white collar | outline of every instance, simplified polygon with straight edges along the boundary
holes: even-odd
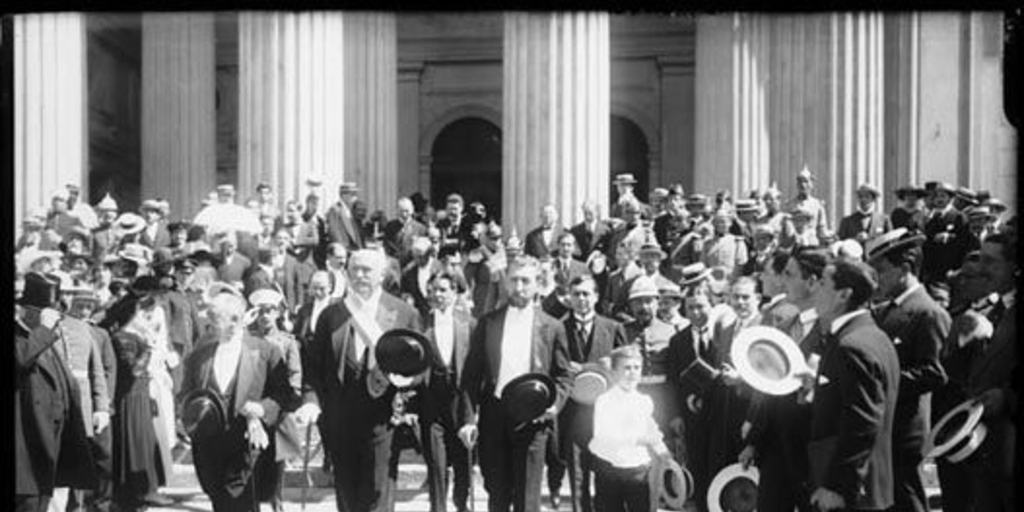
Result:
[[[875,205],[876,204],[872,203],[869,208],[865,210],[860,208],[858,205],[857,210],[861,214],[865,215],[869,215],[875,212]]]
[[[357,294],[354,290],[349,294],[354,305],[366,311],[376,308],[383,293],[383,289],[379,287],[371,294],[370,298],[365,300]]]
[[[223,343],[218,344],[218,350],[235,350],[241,347],[242,340],[244,333],[240,328],[237,334],[228,341]]]
[[[596,312],[592,311],[586,318],[582,318],[574,312],[573,317],[578,324],[583,325],[592,324],[596,317]]]
[[[893,302],[896,306],[900,306],[908,297],[918,289],[922,287],[922,283],[918,282],[913,285],[907,288],[906,290],[893,300]]]
[[[807,309],[800,312],[798,316],[800,322],[805,324],[810,323],[817,320],[818,316],[816,308],[812,307]]]
[[[831,325],[830,332],[833,335],[837,333],[841,328],[855,317],[859,315],[868,313],[868,310],[861,308],[842,315],[833,320]]]
[[[454,315],[454,304],[445,309],[434,309],[433,314],[435,318],[452,318]]]

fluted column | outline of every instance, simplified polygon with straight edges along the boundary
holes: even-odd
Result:
[[[338,185],[346,180],[344,124],[344,55],[343,22],[341,13],[239,13],[239,188],[242,199],[252,196],[259,181],[266,181],[274,187],[279,203],[289,199],[302,197],[306,191],[305,180],[312,175],[323,180],[324,202],[330,204],[337,200]]]
[[[398,193],[407,196],[418,190],[426,191],[420,187],[419,151],[420,135],[420,124],[419,107],[421,79],[424,67],[422,62],[408,62],[399,64],[398,73],[398,135],[397,142],[399,150],[398,165]]]
[[[606,13],[539,14],[507,13],[504,20],[503,133],[502,221],[508,231],[515,225],[522,234],[538,223],[542,206],[551,202],[559,209],[562,225],[571,225],[580,216],[579,207],[587,199],[602,205],[602,211],[608,212],[609,162],[609,63],[609,19]]]
[[[200,209],[202,199],[215,187],[216,164],[215,99],[215,50],[213,14],[170,14],[148,13],[142,15],[142,159],[141,190],[143,198],[161,197],[170,202],[173,218],[192,216]]]
[[[397,99],[397,40],[395,15],[391,13],[345,13],[346,92],[345,96],[346,120],[346,172],[362,189],[360,195],[371,210],[380,209],[393,213],[398,191]]]
[[[750,190],[767,186],[769,179],[768,89],[769,83],[769,22],[763,14],[731,14],[701,17],[697,21],[696,66],[696,144],[694,189],[706,193],[713,193],[721,188],[729,190],[735,195],[744,195]]]
[[[27,211],[39,207],[49,207],[51,194],[69,183],[79,185],[82,192],[81,201],[89,201],[86,183],[88,148],[86,77],[86,21],[84,15],[79,13],[18,15],[14,17],[14,68],[13,83],[14,95],[15,227],[20,228],[21,220]]]

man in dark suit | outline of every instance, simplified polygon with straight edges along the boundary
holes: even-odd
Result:
[[[411,250],[412,262],[402,270],[399,285],[403,297],[411,297],[413,305],[421,316],[426,316],[431,308],[428,299],[428,282],[431,276],[442,267],[435,255],[435,250],[426,237],[419,237],[413,242]]]
[[[457,278],[448,272],[438,272],[430,278],[429,284],[432,309],[423,318],[424,333],[431,342],[434,356],[426,389],[421,393],[419,418],[424,458],[427,468],[431,512],[445,512],[448,492],[447,466],[451,466],[454,471],[453,501],[458,512],[467,510],[471,472],[470,458],[466,448],[457,436],[461,411],[467,407],[466,398],[459,386],[469,348],[470,336],[477,323],[467,312],[454,308],[456,297],[463,292]]]
[[[594,251],[605,253],[607,247],[611,230],[607,223],[599,216],[599,206],[592,201],[587,200],[582,204],[583,221],[572,227],[570,231],[574,236],[579,249],[578,253],[575,257],[585,262]]]
[[[525,238],[524,247],[524,253],[535,258],[541,258],[545,256],[550,256],[557,248],[558,241],[564,230],[560,223],[558,225],[558,212],[554,205],[549,204],[542,207],[541,218],[541,225],[529,232]]]
[[[307,401],[323,409],[318,422],[326,452],[333,458],[336,499],[340,511],[390,511],[393,506],[392,491],[395,475],[389,466],[392,450],[393,426],[390,422],[395,391],[376,364],[373,348],[382,333],[393,328],[418,329],[420,324],[416,311],[402,300],[383,291],[382,286],[387,258],[382,251],[356,250],[349,259],[349,292],[344,299],[326,307],[317,320],[312,342],[309,346],[304,378],[309,389]]]
[[[211,300],[210,313],[217,342],[202,344],[187,357],[180,396],[185,406],[200,391],[216,395],[224,406],[224,429],[207,434],[193,433],[193,459],[197,476],[204,492],[210,497],[214,512],[258,510],[254,482],[254,467],[261,451],[266,448],[273,431],[270,426],[277,423],[279,415],[296,408],[299,397],[289,386],[287,372],[280,350],[265,339],[249,334],[244,324],[246,305],[241,297],[224,292]]]
[[[446,216],[437,223],[437,227],[440,231],[442,247],[452,245],[457,246],[461,252],[474,244],[473,227],[472,220],[464,213],[465,207],[463,196],[453,192],[446,199]]]
[[[947,379],[939,359],[943,343],[949,333],[951,322],[950,315],[930,297],[917,277],[922,257],[921,246],[925,236],[900,228],[876,238],[867,244],[867,260],[878,274],[879,295],[892,301],[877,313],[875,320],[886,334],[894,341],[900,364],[900,383],[893,429],[894,498],[897,509],[902,511],[927,512],[928,504],[919,468],[924,456],[925,440],[930,430],[932,392],[941,388]]]
[[[397,201],[397,217],[386,224],[384,228],[384,246],[388,255],[397,259],[403,268],[412,260],[411,252],[413,241],[418,237],[427,237],[427,228],[413,217],[414,207],[411,200],[404,196]]]
[[[25,276],[25,287],[19,300],[19,311],[15,327],[15,374],[16,386],[14,398],[15,499],[15,511],[44,512],[48,510],[54,488],[67,486],[79,489],[94,489],[97,485],[90,445],[86,435],[79,399],[79,391],[66,360],[67,347],[59,328],[61,314],[56,310],[61,284],[56,276],[32,273]]]
[[[840,240],[854,239],[863,244],[891,230],[892,228],[889,217],[877,207],[877,200],[880,194],[877,188],[868,184],[861,184],[856,191],[857,210],[851,214],[841,219],[837,235]]]
[[[983,420],[988,430],[986,438],[968,469],[971,479],[971,497],[977,511],[1015,511],[1015,484],[1013,480],[1016,462],[1015,444],[1016,438],[1017,393],[1014,384],[1018,364],[1016,352],[1017,336],[1016,297],[1016,281],[1019,275],[1015,236],[1005,233],[989,236],[982,244],[981,261],[982,275],[999,298],[988,314],[988,319],[995,327],[991,339],[983,349],[981,355],[971,364],[966,385],[967,394],[984,406]]]
[[[359,223],[354,217],[352,207],[358,197],[358,186],[354,183],[344,183],[339,186],[340,200],[328,210],[325,219],[327,234],[329,243],[343,243],[347,249],[351,251],[362,248],[364,244]]]
[[[567,284],[577,278],[585,275],[589,276],[591,273],[587,265],[575,258],[578,252],[575,236],[571,232],[563,231],[557,240],[556,253],[551,265],[555,276],[554,281]]]
[[[599,362],[603,358],[609,357],[612,350],[626,344],[626,334],[621,324],[609,318],[597,314],[595,309],[598,298],[596,281],[589,275],[580,275],[569,281],[572,311],[563,322],[568,342],[570,371],[575,374],[581,370],[583,364]],[[569,400],[558,416],[557,429],[560,455],[565,464],[557,474],[549,467],[549,489],[560,489],[565,466],[569,473],[571,498],[574,512],[590,512],[594,509],[590,492],[591,464],[588,446],[593,434],[593,404],[588,405]]]
[[[463,375],[463,387],[478,415],[467,409],[461,419],[459,437],[467,447],[472,446],[479,431],[480,459],[491,512],[537,512],[540,507],[541,477],[544,463],[547,440],[552,431],[554,419],[565,403],[570,382],[566,336],[562,325],[541,311],[535,303],[539,264],[533,257],[523,257],[513,260],[508,270],[509,303],[481,317],[473,335]],[[501,398],[505,385],[513,379],[528,373],[548,374],[557,385],[556,401],[541,417],[518,428],[513,423]]]
[[[928,216],[923,228],[926,239],[923,244],[924,259],[922,263],[921,279],[925,285],[946,281],[947,272],[959,267],[967,252],[967,243],[969,236],[967,219],[963,213],[955,209],[951,203],[955,189],[949,183],[938,183],[932,193],[933,208]]]
[[[893,506],[892,433],[900,375],[898,356],[891,340],[876,324],[866,306],[878,284],[874,270],[863,262],[840,258],[825,267],[821,284],[815,293],[820,321],[827,328],[822,359],[816,376],[805,374],[805,389],[812,389],[810,438],[808,453],[810,465],[811,505],[824,512],[835,510],[884,510]]]
[[[140,207],[140,212],[146,221],[146,225],[139,234],[138,242],[153,249],[170,246],[171,241],[170,234],[167,228],[159,201],[153,200],[145,200]]]
[[[245,274],[252,265],[251,260],[237,251],[238,244],[236,236],[229,234],[220,241],[221,264],[217,268],[219,280],[229,283],[242,282]]]

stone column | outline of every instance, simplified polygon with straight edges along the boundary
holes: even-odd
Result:
[[[424,66],[422,62],[401,62],[398,67],[398,134],[397,138],[398,148],[398,193],[403,196],[407,196],[421,189],[419,181],[419,168],[420,118],[419,114],[420,102],[420,85]]]
[[[361,189],[360,196],[366,203],[371,212],[380,209],[393,214],[398,193],[397,88],[398,75],[396,21],[394,13],[353,12],[345,14],[345,57],[346,61],[345,94],[346,150],[345,161],[346,173],[351,181],[358,183]]]
[[[578,221],[580,204],[587,200],[595,200],[608,213],[610,92],[609,18],[607,13],[538,14],[528,13],[507,13],[504,20],[503,133],[502,221],[507,233],[515,226],[521,235],[538,224],[542,206],[551,202],[559,209],[562,224],[568,226]]]
[[[171,14],[151,13],[142,15],[142,162],[141,185],[142,198],[164,198],[171,204],[172,218],[192,217],[200,208],[202,199],[214,189],[216,173],[215,66],[214,14]]]
[[[919,166],[918,123],[920,108],[920,35],[921,13],[892,13],[885,16],[884,25],[886,42],[885,49],[885,178],[883,193],[890,205],[895,204],[894,189],[912,183],[923,184]]]
[[[49,208],[51,195],[68,184],[78,185],[81,190],[80,200],[89,202],[87,180],[88,138],[86,80],[86,17],[79,13],[18,15],[14,17],[14,72],[12,81],[14,92],[14,175],[15,229],[20,230],[21,220],[28,211],[38,207]]]
[[[694,191],[711,195],[720,189],[730,190],[735,197],[747,194],[750,190],[767,186],[769,180],[768,81],[769,73],[769,22],[763,14],[731,14],[699,17],[697,21],[696,66],[695,174],[693,184]]]
[[[337,200],[338,185],[350,177],[345,169],[344,48],[342,14],[337,12],[283,13],[249,13],[239,13],[239,196],[244,200],[252,197],[259,182],[266,181],[273,186],[281,207],[287,199],[303,197],[308,189],[305,185],[306,178],[317,177],[323,180],[323,211]]]
[[[661,175],[663,184],[682,183],[687,191],[692,190],[694,185],[694,119],[695,115],[694,92],[694,64],[692,59],[672,58],[658,58],[661,98]]]

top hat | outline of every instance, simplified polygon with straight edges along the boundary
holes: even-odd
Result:
[[[229,423],[227,407],[222,398],[215,392],[208,388],[203,388],[190,393],[184,401],[182,411],[182,423],[186,432],[193,441],[207,438],[227,430]]]
[[[901,227],[890,231],[869,241],[865,247],[865,251],[866,261],[872,261],[889,252],[902,248],[910,246],[918,246],[924,242],[925,236],[915,231],[911,231],[906,228]]]
[[[378,366],[385,374],[395,374],[405,377],[411,377],[421,374],[431,365],[431,350],[429,340],[419,332],[407,329],[392,329],[384,332],[376,343],[375,354]]]
[[[632,174],[626,173],[622,174],[617,174],[614,179],[613,182],[617,184],[636,184],[637,182]]]
[[[693,476],[689,471],[670,458],[665,460],[659,458],[651,464],[648,474],[648,481],[651,504],[657,504],[657,509],[678,510],[684,510],[685,502],[692,497],[695,488]]]
[[[707,505],[709,512],[752,512],[757,510],[759,475],[758,469],[751,465],[745,470],[740,463],[734,463],[722,469],[713,479],[708,489],[707,498]]]
[[[525,424],[538,418],[557,401],[557,391],[555,383],[548,375],[537,373],[527,373],[513,379],[506,384],[501,393],[501,398],[505,411],[515,428],[519,428]]]
[[[24,287],[21,296],[17,302],[19,305],[37,308],[53,308],[58,304],[61,291],[61,282],[59,278],[51,274],[44,275],[35,272],[31,272],[26,275],[24,279]]]
[[[925,188],[915,185],[906,185],[896,189],[895,194],[898,199],[903,199],[909,196],[913,196],[919,198],[927,197],[928,192]]]
[[[102,200],[97,203],[93,208],[97,211],[118,211],[118,206],[116,202],[108,192]]]
[[[730,356],[741,378],[749,385],[760,392],[770,395],[787,395],[799,389],[802,383],[797,374],[808,370],[803,354],[795,341],[780,330],[766,326],[752,326],[740,331],[733,342],[730,352]]]
[[[939,457],[945,457],[949,462],[956,463],[963,461],[973,454],[986,438],[988,428],[981,421],[984,410],[984,406],[972,399],[962,403],[942,417],[930,432],[926,442],[926,459],[933,459]]]
[[[870,184],[865,183],[858,186],[856,193],[858,196],[864,194],[870,194],[876,199],[880,196],[880,192],[878,188]]]
[[[611,375],[610,370],[600,363],[586,363],[582,367],[574,376],[573,383],[570,393],[570,398],[579,403],[591,405],[596,401],[597,397],[604,393],[609,388],[611,380]]]

